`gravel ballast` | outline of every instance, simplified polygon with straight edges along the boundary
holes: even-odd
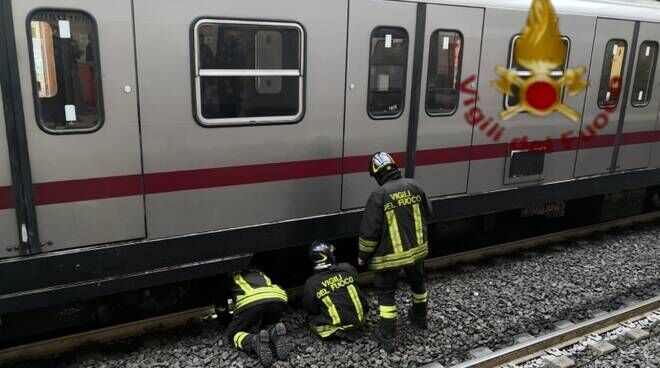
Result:
[[[649,338],[630,345],[611,353],[598,358],[584,367],[590,368],[631,367],[648,368],[655,368],[660,367],[660,335],[656,335]]]
[[[468,351],[480,347],[496,350],[513,344],[515,335],[526,334],[537,335],[552,330],[558,321],[578,322],[592,317],[599,312],[613,310],[632,300],[641,300],[657,294],[660,289],[660,223],[619,230],[589,239],[567,242],[537,250],[440,271],[428,275],[430,331],[420,331],[409,325],[406,315],[410,303],[408,286],[401,282],[398,294],[399,319],[397,351],[388,355],[371,340],[370,335],[377,323],[377,308],[371,308],[365,336],[353,344],[339,341],[321,342],[306,329],[304,313],[291,307],[284,319],[292,337],[294,348],[288,361],[276,363],[275,367],[418,367],[436,360],[447,367],[468,359]],[[256,361],[233,348],[222,336],[222,327],[213,321],[191,328],[134,339],[129,342],[85,350],[46,363],[48,367],[82,368],[207,367],[256,367]],[[658,354],[658,341],[657,337],[643,343],[649,354]],[[377,296],[372,288],[365,288],[373,307]]]

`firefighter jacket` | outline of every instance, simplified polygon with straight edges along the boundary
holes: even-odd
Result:
[[[360,228],[359,247],[359,257],[367,262],[369,270],[380,271],[404,267],[408,266],[426,257],[428,253],[427,228],[427,222],[432,213],[432,208],[425,194],[415,180],[407,178],[397,178],[388,181],[373,192],[368,199]]]
[[[287,303],[287,297],[286,292],[277,285],[272,283],[270,279],[263,272],[255,270],[249,270],[234,274],[230,283],[230,291],[234,301],[235,312],[247,307],[269,302],[278,302]]]
[[[348,263],[342,263],[317,272],[307,280],[304,287],[303,306],[309,315],[309,322],[312,330],[322,337],[327,337],[339,330],[345,330],[359,327],[364,323],[366,314],[368,310],[368,303],[360,291],[356,283],[357,279],[357,270]]]

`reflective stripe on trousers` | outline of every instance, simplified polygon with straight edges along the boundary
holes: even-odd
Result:
[[[383,305],[379,306],[379,314],[381,318],[388,319],[396,319],[397,317],[397,307],[395,306],[388,306]]]
[[[239,349],[243,350],[243,342],[245,338],[249,335],[249,333],[240,331],[242,332],[237,332],[233,337],[234,346]]]
[[[413,303],[423,303],[427,302],[428,295],[428,291],[421,294],[417,294],[413,292],[412,293],[412,299]]]

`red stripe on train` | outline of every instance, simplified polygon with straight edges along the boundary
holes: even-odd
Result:
[[[155,173],[144,175],[144,193],[151,194],[238,185],[320,177],[365,172],[370,155],[348,157],[252,165]],[[35,184],[35,201],[37,205],[43,205],[139,195],[143,193],[141,175],[127,175],[121,176],[40,183]],[[417,151],[416,164],[422,166],[498,158],[505,157],[508,153],[508,143],[484,144],[483,145],[422,150]],[[621,140],[623,145],[648,143],[660,141],[660,131],[624,133]],[[580,148],[597,148],[614,146],[616,135],[602,135],[589,138],[583,138],[580,142]],[[575,150],[578,144],[577,138],[551,139],[555,152]],[[0,209],[13,208],[13,203],[10,187],[0,187]],[[405,166],[405,154],[401,152],[392,154],[401,167]]]
[[[13,196],[12,191],[10,186],[3,186],[5,187],[0,187],[0,210],[13,208],[14,207]]]
[[[132,196],[142,194],[142,181],[140,175],[128,175],[126,176],[120,176],[99,178],[72,180],[42,183],[38,183],[34,185],[35,201],[36,205],[42,205],[90,200]]]
[[[622,139],[621,144],[625,145],[636,144],[651,143],[655,142],[660,141],[660,131],[646,131],[644,132],[626,133],[622,135]]]
[[[339,159],[325,159],[240,166],[232,167],[192,170],[145,174],[145,194],[163,193],[177,191],[199,189],[246,184],[309,178],[339,175],[341,168]]]

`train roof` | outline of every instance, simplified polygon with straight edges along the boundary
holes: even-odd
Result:
[[[660,2],[645,0],[551,0],[558,14],[572,14],[603,17],[608,18],[654,22],[660,22]],[[531,0],[424,0],[424,2],[448,5],[457,5],[490,8],[521,10],[525,11],[529,10],[531,4]],[[419,0],[403,0],[401,1],[420,2]]]

